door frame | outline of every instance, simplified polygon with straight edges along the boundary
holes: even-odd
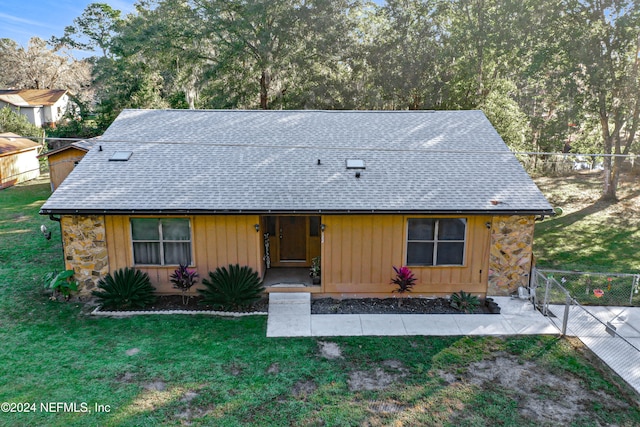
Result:
[[[266,215],[261,217],[261,226],[264,231],[270,233],[269,239],[271,267],[302,267],[307,268],[311,267],[312,259],[315,256],[320,255],[320,240],[319,236],[311,236],[310,223],[310,217],[320,215],[279,214],[281,215]],[[305,234],[306,238],[305,259],[298,261],[280,261],[280,245],[281,239],[279,238],[280,222],[281,218],[293,216],[305,217]],[[275,228],[268,223],[269,218],[275,218]],[[312,246],[317,245],[317,249]]]

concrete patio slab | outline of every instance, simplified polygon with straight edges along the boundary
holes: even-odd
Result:
[[[311,315],[282,315],[272,316],[270,313],[267,323],[267,337],[302,337],[311,335]]]
[[[402,317],[397,315],[386,314],[380,314],[378,315],[360,315],[363,335],[370,336],[390,336],[407,335]]]
[[[310,304],[311,294],[307,292],[290,292],[286,293],[269,293],[269,305],[276,304]]]
[[[512,335],[516,333],[514,329],[509,324],[502,315],[466,314],[455,315],[450,315],[458,325],[462,334],[465,335]]]
[[[526,316],[516,315],[503,315],[504,320],[511,326],[517,335],[537,335],[558,334],[558,328],[553,325],[549,320],[539,314],[535,317],[531,315]]]
[[[445,336],[451,336],[462,335],[462,333],[456,322],[451,317],[451,315],[443,314],[408,314],[406,315],[399,315],[402,319],[407,335],[422,335]]]
[[[313,315],[311,318],[311,327],[310,336],[362,336],[363,334],[360,315]]]

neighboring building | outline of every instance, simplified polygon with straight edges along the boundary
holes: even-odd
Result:
[[[96,139],[89,139],[75,142],[60,148],[39,155],[38,158],[47,157],[49,167],[51,187],[52,192],[56,190],[60,184],[70,173],[85,155],[96,143]]]
[[[69,101],[69,97],[66,90],[59,90],[22,89],[18,90],[0,90],[0,109],[8,105],[17,112],[27,117],[30,122],[38,127],[49,126],[54,126],[63,117],[67,110]]]
[[[393,266],[408,265],[418,279],[411,296],[439,296],[462,290],[481,295],[507,295],[528,284],[532,260],[532,244],[535,218],[553,214],[552,208],[481,111],[258,111],[124,110],[95,146],[43,206],[40,213],[61,220],[66,266],[73,269],[87,294],[104,274],[129,265],[147,272],[160,293],[174,293],[168,278],[179,263],[189,263],[204,277],[217,267],[233,263],[250,266],[266,278],[290,268],[309,268],[313,257],[321,255],[321,285],[304,288],[310,292],[330,296],[390,296]]]
[[[13,133],[0,133],[0,190],[22,182],[37,178],[40,174],[39,167],[39,162],[37,156],[40,148],[40,144],[21,137]]]

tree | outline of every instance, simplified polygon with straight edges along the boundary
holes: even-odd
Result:
[[[10,132],[27,137],[38,137],[42,136],[43,132],[42,130],[28,121],[27,117],[12,110],[9,106],[6,106],[0,110],[0,133]]]
[[[90,84],[91,66],[87,61],[79,61],[64,52],[48,49],[45,41],[34,36],[29,42],[26,50],[10,39],[0,39],[0,61],[3,65],[0,69],[0,79],[6,86],[18,89],[66,89],[78,95],[87,90]]]
[[[349,32],[343,24],[348,16],[347,11],[358,3],[347,0],[259,0],[248,2],[236,0],[193,0],[197,13],[201,16],[206,28],[206,35],[218,48],[217,56],[209,72],[219,76],[232,77],[231,84],[237,94],[242,94],[246,89],[256,88],[259,108],[267,109],[274,100],[281,99],[295,81],[293,77],[297,72],[302,73],[312,66],[335,60],[335,43],[340,42],[340,36]],[[241,77],[240,81],[233,76]]]
[[[602,146],[604,154],[624,155],[628,154],[635,140],[640,119],[640,4],[634,1],[622,0],[586,0],[578,2],[568,2],[572,23],[581,29],[583,36],[579,39],[575,49],[575,57],[577,64],[574,76],[585,98],[585,108],[599,120],[602,138]],[[619,157],[604,157],[604,178],[602,198],[606,200],[616,200],[618,183],[623,159]]]
[[[438,10],[439,0],[390,0],[369,19],[376,20],[376,25],[369,28],[375,32],[366,48],[367,52],[367,63],[372,64],[370,76],[373,85],[380,90],[384,103],[379,107],[394,109],[432,109],[441,107],[449,63],[443,54],[446,35],[439,20],[443,17]]]
[[[122,22],[120,10],[114,9],[109,5],[105,3],[92,3],[87,6],[80,17],[74,18],[74,25],[65,27],[63,36],[59,38],[53,36],[50,42],[55,46],[67,46],[74,49],[92,51],[99,49],[104,57],[110,55],[111,42]]]

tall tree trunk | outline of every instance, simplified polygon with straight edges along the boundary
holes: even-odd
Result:
[[[270,84],[270,76],[268,70],[262,70],[260,81],[260,108],[264,110],[268,109],[268,92]]]

